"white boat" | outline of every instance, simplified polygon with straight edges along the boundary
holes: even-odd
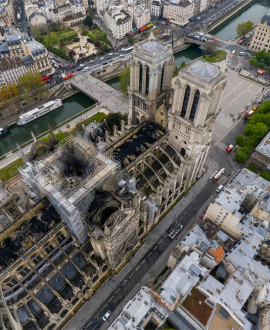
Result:
[[[61,99],[57,99],[54,101],[50,101],[20,116],[19,117],[19,121],[18,119],[17,125],[24,125],[48,113],[62,106],[63,104]]]

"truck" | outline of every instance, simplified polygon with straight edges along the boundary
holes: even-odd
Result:
[[[62,79],[65,80],[66,80],[72,77],[74,75],[70,72],[66,75],[67,74],[62,74]]]

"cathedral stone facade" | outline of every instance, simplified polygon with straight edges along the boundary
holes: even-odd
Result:
[[[225,73],[217,66],[198,59],[181,70],[172,87],[174,60],[171,45],[160,44],[151,34],[149,39],[135,46],[130,63],[129,114],[127,127],[122,120],[120,129],[115,126],[111,135],[106,129],[106,123],[92,123],[84,129],[81,135],[72,136],[59,144],[43,145],[36,140],[30,155],[22,155],[25,163],[20,172],[29,189],[25,191],[31,199],[31,208],[7,225],[0,234],[0,328],[33,329],[56,329],[61,327],[97,289],[101,281],[125,262],[132,251],[157,222],[159,217],[202,173],[205,160],[209,149],[212,131],[219,109],[219,101],[225,85]],[[47,153],[36,159],[39,148],[45,149]]]
[[[170,89],[174,65],[174,59],[171,45],[164,45],[156,40],[152,34],[147,41],[137,45],[134,48],[130,64],[130,76],[129,99],[129,124],[137,124],[136,125],[145,120],[151,121],[155,121],[155,116],[157,108],[164,102],[168,103],[170,95],[168,92]]]

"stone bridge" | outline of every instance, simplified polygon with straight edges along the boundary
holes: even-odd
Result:
[[[91,98],[100,103],[100,106],[107,108],[111,111],[116,112],[121,111],[119,112],[126,113],[128,110],[128,101],[126,96],[125,96],[119,91],[115,89],[109,85],[96,78],[88,72],[78,74],[73,78],[69,82],[72,87],[77,90],[82,92]]]

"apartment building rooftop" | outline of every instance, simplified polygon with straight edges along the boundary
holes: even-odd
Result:
[[[169,314],[169,310],[157,301],[151,290],[143,286],[133,299],[128,302],[123,309],[121,313],[111,325],[108,330],[113,330],[136,329],[144,329],[148,326],[160,326],[165,320]]]
[[[243,306],[251,294],[255,286],[247,279],[243,275],[238,269],[230,278],[224,285],[211,275],[207,276],[199,285],[198,288],[207,295],[218,304],[220,304],[229,315],[230,315],[246,329],[251,329],[251,324],[246,318],[245,313],[241,311]]]
[[[4,72],[23,65],[24,64],[21,58],[17,57],[1,57],[0,60],[0,72]]]
[[[255,150],[259,152],[269,158],[270,158],[270,132],[269,132],[256,148]]]
[[[256,174],[252,172],[247,169],[243,169],[236,174],[236,175],[226,186],[222,192],[218,195],[214,202],[219,204],[225,209],[232,213],[236,216],[241,219],[243,217],[243,213],[247,213],[250,212],[257,202],[258,200],[262,200],[268,195],[270,187],[270,182],[269,182]],[[247,203],[243,203],[246,197],[248,199]]]
[[[178,298],[182,299],[189,293],[193,286],[197,284],[206,274],[208,270],[200,265],[199,264],[200,259],[200,255],[197,251],[192,251],[181,260],[179,264],[175,267],[163,284],[160,291],[160,296],[171,305],[174,305]]]

